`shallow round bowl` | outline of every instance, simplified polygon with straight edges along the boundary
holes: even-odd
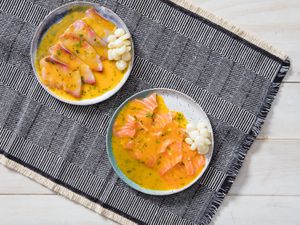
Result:
[[[156,89],[150,89],[137,93],[130,97],[121,104],[115,112],[111,119],[108,129],[106,140],[107,151],[110,162],[117,175],[127,184],[131,187],[138,191],[148,194],[153,195],[168,195],[172,194],[177,193],[186,189],[192,185],[199,180],[208,167],[212,157],[213,151],[214,142],[213,131],[209,120],[207,116],[203,110],[193,99],[186,95],[180,92],[174,90],[168,89],[154,88]],[[167,107],[171,110],[182,112],[185,116],[188,121],[189,122],[202,120],[208,125],[208,128],[212,135],[211,138],[212,145],[211,145],[210,150],[206,155],[206,162],[205,166],[202,171],[192,182],[185,186],[179,189],[165,190],[157,190],[147,189],[139,185],[131,180],[122,172],[117,163],[113,153],[112,144],[112,133],[113,125],[117,116],[123,108],[128,102],[133,100],[137,98],[139,99],[144,98],[152,94],[153,92],[163,97]]]
[[[41,41],[43,36],[52,25],[59,22],[69,11],[75,7],[82,6],[87,6],[94,7],[97,11],[101,15],[108,20],[114,23],[118,28],[122,28],[129,33],[128,28],[119,16],[109,9],[100,5],[95,3],[85,2],[73,2],[61,6],[50,12],[46,17],[40,24],[37,29],[32,40],[30,54],[31,52],[31,63],[36,77],[41,86],[51,95],[59,100],[70,104],[79,105],[89,105],[101,102],[109,98],[117,92],[125,83],[129,76],[132,69],[134,56],[134,49],[132,37],[130,38],[131,43],[131,49],[132,59],[123,77],[119,83],[112,89],[105,93],[101,95],[91,99],[79,100],[71,100],[63,98],[59,96],[53,92],[45,85],[41,82],[40,77],[35,67],[36,52]]]

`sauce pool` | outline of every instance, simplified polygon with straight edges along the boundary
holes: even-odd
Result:
[[[161,159],[159,157],[155,165],[151,168],[146,163],[136,159],[133,152],[137,149],[145,154],[156,154],[163,141],[167,138],[179,138],[178,133],[179,128],[186,129],[187,122],[183,114],[179,112],[172,112],[176,114],[174,118],[175,123],[167,126],[164,132],[169,132],[166,136],[154,137],[145,131],[139,130],[135,136],[134,139],[129,137],[119,137],[115,135],[112,136],[112,151],[118,166],[125,175],[131,180],[144,188],[154,190],[170,190],[179,189],[189,184],[194,181],[196,177],[200,174],[204,167],[205,163],[195,171],[194,175],[186,175],[184,167],[182,163],[180,163],[163,175],[159,171]],[[115,120],[115,126],[121,126],[125,124],[126,116],[131,115],[137,110],[137,107],[133,101],[131,101],[120,111]],[[162,114],[170,112],[161,96],[157,96],[158,106],[154,112]],[[131,140],[133,140],[141,146],[146,146],[146,150],[144,153],[142,148],[138,147],[134,149],[126,149],[126,143]],[[205,160],[205,156],[200,156],[204,158]]]
[[[91,99],[99,96],[107,92],[117,86],[122,79],[126,71],[120,71],[117,69],[114,61],[110,61],[106,59],[107,60],[102,60],[104,70],[101,72],[97,72],[93,71],[96,81],[94,85],[83,83],[82,87],[81,98],[76,98],[69,94],[63,90],[58,89],[54,88],[49,88],[53,93],[65,99],[70,100],[78,100]],[[58,42],[59,38],[72,23],[79,19],[85,18],[85,11],[90,7],[76,7],[71,10],[58,22],[52,25],[47,31],[44,35],[40,43],[36,53],[35,63],[35,67],[41,79],[41,73],[40,60],[48,55],[49,55],[49,48],[56,44]],[[96,27],[95,31],[100,37],[104,36],[106,31],[113,33],[116,28],[114,24],[108,21],[100,21],[86,20],[85,22],[92,27]],[[107,51],[103,54],[107,55]]]

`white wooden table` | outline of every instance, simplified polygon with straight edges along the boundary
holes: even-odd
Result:
[[[292,68],[284,82],[260,136],[251,149],[240,173],[230,192],[213,221],[214,224],[247,225],[257,224],[264,225],[300,225],[300,96],[300,0],[192,0],[194,4],[201,6],[227,19],[285,51],[292,59]],[[30,180],[1,166],[0,167],[0,223],[4,225],[50,225],[54,224],[73,225],[82,224],[97,225],[116,224],[82,207],[61,197]]]

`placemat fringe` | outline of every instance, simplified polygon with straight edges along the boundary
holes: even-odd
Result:
[[[262,40],[258,37],[251,34],[237,26],[222,18],[202,8],[195,5],[187,0],[169,0],[172,2],[203,17],[220,26],[228,30],[242,38],[246,40],[272,54],[285,61],[289,58],[288,57],[284,52],[276,48],[270,44]]]
[[[228,174],[220,188],[213,198],[211,206],[206,210],[205,216],[203,219],[207,224],[211,222],[212,217],[216,214],[217,210],[222,203],[222,202],[229,191],[239,172],[242,166],[247,153],[253,143],[260,132],[269,111],[270,111],[272,103],[274,100],[279,90],[281,82],[276,83],[271,83],[271,84],[264,102],[263,102],[259,113],[257,119],[252,128],[250,132],[246,137],[237,153],[233,162],[229,167]],[[286,60],[284,65],[280,69],[277,74],[276,79],[281,81],[285,76],[289,69],[290,65],[289,60]]]
[[[126,225],[135,225],[137,224],[107,209],[102,207],[99,205],[80,195],[75,193],[64,187],[55,183],[48,179],[16,162],[7,158],[3,155],[0,155],[0,163],[10,169],[14,170],[27,177],[42,185],[55,192],[75,202],[82,205],[91,210],[92,210],[100,215],[104,216],[121,224]]]

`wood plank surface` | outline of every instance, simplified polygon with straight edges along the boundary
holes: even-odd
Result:
[[[195,5],[199,6],[227,20],[252,34],[269,43],[286,53],[290,57],[292,64],[291,70],[286,80],[288,82],[300,82],[300,50],[299,52],[300,40],[299,36],[300,30],[300,0],[294,0],[287,1],[283,0],[188,0]]]
[[[292,67],[273,105],[259,138],[252,147],[248,155],[237,179],[213,221],[213,225],[252,225],[256,224],[265,225],[300,225],[300,162],[300,67],[300,0],[283,0],[189,0],[192,2],[222,17],[235,24],[286,52],[290,56]],[[0,165],[0,224],[7,225],[48,225],[52,224],[75,225],[87,224],[92,225],[111,225],[116,224],[83,207],[56,195],[40,185]]]
[[[10,225],[32,225],[36,224],[41,225],[51,225],[55,224],[68,225],[80,224],[97,225],[112,225],[116,224],[93,212],[68,200],[63,200],[61,196],[48,196],[42,195],[32,196],[23,195],[19,196],[0,196],[0,202],[2,206],[0,212],[1,224]],[[263,225],[280,225],[284,224],[299,225],[300,221],[299,216],[295,216],[299,210],[299,206],[300,196],[287,197],[275,196],[228,196],[215,217],[212,224],[217,225],[222,225],[226,224],[235,225],[252,225],[256,224]]]

